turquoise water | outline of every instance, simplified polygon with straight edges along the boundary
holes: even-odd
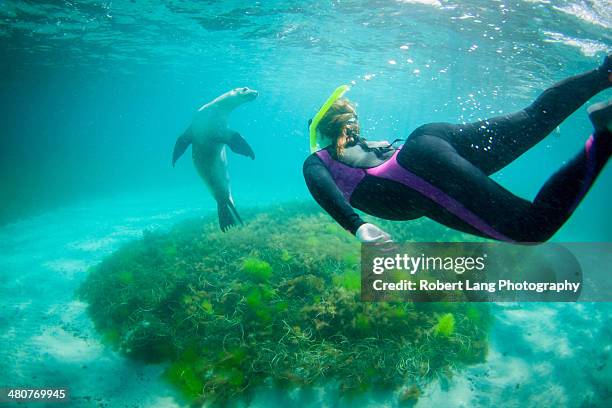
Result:
[[[186,155],[173,170],[170,164],[173,145],[199,106],[232,88],[246,86],[259,90],[259,99],[236,110],[229,123],[249,141],[257,156],[255,162],[229,153],[233,193],[238,209],[297,199],[310,199],[302,178],[301,165],[308,152],[306,124],[326,97],[341,82],[353,85],[348,96],[357,102],[363,135],[372,140],[404,137],[421,124],[434,121],[467,122],[524,108],[546,87],[563,78],[596,67],[612,48],[612,8],[609,1],[377,1],[163,2],[134,0],[130,1],[0,1],[0,96],[3,120],[0,165],[0,385],[67,384],[80,396],[92,397],[73,401],[73,406],[96,406],[101,401],[113,406],[178,406],[172,390],[159,379],[160,367],[135,365],[100,345],[82,305],[72,294],[85,277],[86,269],[146,229],[167,228],[179,220],[212,212],[214,204]],[[498,304],[488,360],[448,380],[436,381],[424,390],[418,406],[609,406],[612,402],[610,305]],[[494,178],[522,197],[533,198],[547,177],[580,148],[591,131],[584,107],[563,123],[558,130]],[[612,194],[612,175],[608,166],[569,222],[553,238],[558,241],[612,241],[609,199]],[[333,388],[287,395],[266,390],[257,395],[254,406],[336,405]],[[358,405],[395,405],[391,395],[364,395]],[[592,99],[597,102],[610,97],[609,91]]]

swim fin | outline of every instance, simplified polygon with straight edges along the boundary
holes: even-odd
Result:
[[[233,132],[231,135],[227,144],[234,153],[240,154],[252,158],[250,159],[255,159],[255,155],[253,150],[244,138],[237,132]]]

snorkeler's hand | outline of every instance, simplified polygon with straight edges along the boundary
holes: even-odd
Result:
[[[393,242],[391,237],[389,234],[378,227],[370,223],[364,223],[357,229],[355,234],[358,239],[363,243],[378,242]]]

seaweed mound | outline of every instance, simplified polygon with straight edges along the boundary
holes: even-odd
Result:
[[[450,374],[456,366],[483,361],[487,349],[486,332],[490,320],[487,306],[462,303],[366,303],[360,301],[359,243],[311,204],[292,204],[251,212],[244,227],[221,234],[214,219],[189,221],[178,225],[168,232],[145,233],[142,239],[127,244],[92,269],[80,290],[80,297],[88,302],[90,316],[106,342],[130,357],[148,362],[170,362],[164,376],[191,401],[226,401],[233,396],[248,396],[253,387],[266,383],[304,386],[334,379],[344,391],[362,391],[373,387],[398,388],[411,385],[402,398],[419,398],[416,386],[434,375]],[[460,240],[466,237],[424,221],[413,221],[408,224],[382,223],[398,240]]]

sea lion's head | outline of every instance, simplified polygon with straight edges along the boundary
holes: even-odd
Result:
[[[238,98],[243,102],[248,102],[253,100],[257,98],[258,94],[258,91],[251,89],[247,87],[243,87],[241,88],[236,88],[231,91],[230,92],[230,96],[237,98]]]

